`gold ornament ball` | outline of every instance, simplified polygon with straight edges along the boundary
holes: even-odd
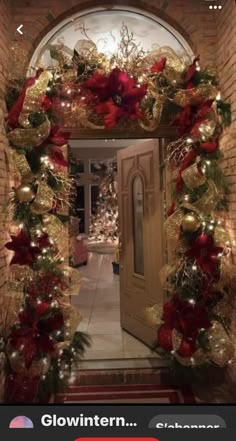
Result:
[[[17,199],[21,202],[30,202],[34,199],[35,195],[30,186],[26,184],[21,184],[15,191],[15,195]]]
[[[201,224],[201,222],[197,215],[196,215],[193,213],[189,213],[184,216],[181,224],[182,228],[183,231],[186,232],[192,233],[198,230]]]

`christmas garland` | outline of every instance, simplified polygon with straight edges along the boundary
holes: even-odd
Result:
[[[176,127],[177,140],[168,146],[166,164],[171,169],[173,202],[168,212],[168,217],[165,223],[167,239],[172,241],[172,250],[168,265],[163,268],[160,274],[168,300],[164,305],[163,313],[159,314],[161,305],[154,305],[145,312],[146,317],[152,317],[158,327],[157,341],[159,350],[181,365],[192,367],[213,364],[222,368],[231,362],[234,352],[229,330],[230,322],[230,288],[232,273],[230,266],[231,241],[224,223],[224,212],[227,208],[228,186],[219,164],[222,156],[219,146],[223,128],[231,123],[230,106],[221,100],[216,77],[210,70],[201,71],[198,57],[188,64],[183,58],[179,57],[169,48],[162,48],[146,54],[140,48],[133,39],[127,28],[123,27],[121,31],[121,42],[117,52],[110,60],[102,54],[97,53],[96,47],[91,41],[81,42],[81,52],[73,55],[73,67],[68,60],[61,65],[63,71],[59,95],[55,94],[56,103],[59,97],[63,97],[62,107],[71,125],[78,125],[98,129],[112,129],[117,126],[122,130],[139,125],[145,130],[151,132],[158,127],[163,117],[171,116],[171,124]]]
[[[13,215],[18,232],[6,246],[15,253],[11,264],[27,266],[29,273],[24,279],[24,300],[18,323],[11,330],[6,345],[11,375],[10,379],[14,386],[22,382],[23,370],[16,371],[12,359],[19,358],[17,365],[34,372],[35,363],[42,374],[30,375],[35,381],[39,390],[45,383],[64,375],[63,370],[74,361],[77,350],[80,355],[88,339],[77,333],[70,344],[65,345],[65,320],[60,296],[64,287],[65,279],[59,256],[63,227],[62,221],[66,220],[65,203],[69,194],[69,185],[63,169],[68,165],[61,148],[68,140],[68,134],[62,132],[51,122],[56,116],[64,125],[88,127],[92,129],[111,129],[117,126],[123,131],[128,125],[134,127],[138,124],[145,130],[153,131],[159,126],[162,116],[173,115],[172,122],[177,132],[177,140],[168,146],[166,162],[172,173],[173,200],[165,225],[167,238],[172,241],[172,252],[168,263],[161,272],[163,286],[168,298],[160,315],[160,304],[152,306],[147,313],[157,327],[158,348],[179,364],[190,367],[212,364],[223,367],[230,363],[233,356],[233,346],[230,335],[230,288],[232,273],[230,266],[231,241],[224,223],[224,213],[227,208],[227,183],[219,165],[222,155],[219,147],[221,135],[225,126],[230,124],[230,107],[220,99],[217,81],[211,71],[201,71],[198,57],[188,64],[167,47],[145,55],[133,41],[125,27],[119,52],[110,59],[98,53],[92,45],[83,52],[74,54],[73,60],[65,60],[64,56],[55,51],[51,54],[58,62],[58,67],[51,72],[38,70],[34,78],[29,78],[16,100],[13,91],[8,95],[9,111],[7,122],[8,138],[13,151],[15,167],[20,182],[14,192],[13,205]],[[59,346],[64,348],[58,353]]]
[[[72,367],[83,354],[89,343],[88,335],[76,331],[81,317],[70,303],[68,291],[70,275],[64,261],[67,256],[67,236],[64,224],[68,221],[68,204],[72,182],[67,175],[67,162],[64,151],[69,137],[69,133],[62,133],[53,120],[51,114],[52,102],[47,95],[48,85],[52,77],[49,72],[38,70],[35,76],[27,80],[24,86],[9,109],[6,123],[8,140],[12,149],[14,181],[15,185],[11,197],[9,214],[12,220],[10,227],[11,240],[4,246],[14,253],[10,263],[9,294],[6,299],[8,325],[5,329],[2,348],[6,355],[7,380],[5,394],[5,402],[47,402],[51,396],[64,389],[66,381],[70,378]],[[14,316],[9,322],[9,314]]]

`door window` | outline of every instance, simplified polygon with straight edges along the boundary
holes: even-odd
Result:
[[[143,204],[143,184],[140,176],[136,176],[133,182],[132,194],[133,220],[133,238],[134,260],[134,272],[140,275],[144,275],[144,257],[143,234],[143,219],[144,215]]]

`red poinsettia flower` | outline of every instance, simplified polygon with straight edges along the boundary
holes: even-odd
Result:
[[[196,341],[197,338],[201,329],[208,329],[211,325],[208,315],[208,310],[206,307],[196,304],[192,303],[177,296],[174,296],[172,300],[164,304],[163,311],[163,316],[162,318],[166,327],[170,329],[175,329],[182,334],[185,340],[192,339],[190,340]]]
[[[9,250],[14,251],[15,253],[11,261],[10,265],[16,264],[21,265],[27,265],[32,266],[38,257],[41,253],[40,246],[32,245],[30,236],[22,229],[17,236],[11,236],[11,241],[4,245]]]
[[[66,167],[68,166],[68,162],[67,162],[61,149],[59,146],[54,145],[51,149],[50,147],[49,156],[52,162],[56,165],[60,167]]]
[[[48,234],[46,233],[43,234],[37,238],[37,243],[40,249],[44,248],[48,248],[52,246],[51,245]]]
[[[52,102],[50,98],[46,95],[42,98],[42,103],[41,107],[44,112],[46,112],[50,109],[52,108]]]
[[[214,101],[210,100],[203,103],[198,106],[187,106],[181,110],[177,115],[172,124],[178,127],[178,136],[182,136],[185,134],[196,135],[199,127],[206,118],[213,112],[212,107],[213,102]]]
[[[185,86],[186,88],[190,88],[194,87],[194,85],[192,81],[197,70],[197,63],[199,62],[200,58],[200,56],[196,56],[198,57],[194,58],[193,62],[188,68],[186,72],[184,80]]]
[[[213,100],[209,100],[204,103],[202,103],[196,110],[195,108],[195,112],[193,120],[193,124],[191,129],[190,134],[194,136],[195,135],[198,133],[199,126],[204,122],[206,118],[210,116],[210,114],[214,113],[214,109],[213,111],[212,108]]]
[[[199,145],[199,149],[203,151],[208,153],[212,153],[214,152],[218,149],[219,145],[218,140],[214,141],[211,141],[202,143]]]
[[[98,114],[103,114],[105,115],[104,119],[106,128],[110,129],[116,126],[119,121],[123,118],[138,119],[144,117],[140,109],[139,104],[146,94],[147,90],[147,85],[138,86],[136,79],[132,78],[126,73],[116,68],[108,76],[95,72],[91,79],[87,80],[85,84],[85,87],[92,91],[98,100],[98,103],[95,108]]]
[[[67,288],[68,288],[68,286],[63,276],[48,272],[44,272],[42,273],[37,273],[37,274],[32,281],[28,284],[27,289],[27,293],[33,298],[38,297],[39,295],[47,297],[48,296],[53,292],[54,292],[55,288],[63,290]]]
[[[161,60],[156,62],[151,68],[151,72],[154,73],[158,73],[163,72],[164,68],[165,69],[167,58],[165,57],[164,56]]]
[[[42,302],[36,304],[32,303],[26,310],[19,314],[20,324],[11,332],[10,339],[11,345],[16,349],[22,349],[26,367],[29,368],[36,356],[41,352],[46,354],[53,353],[55,348],[53,340],[50,337],[50,332],[62,329],[64,323],[63,314],[59,311],[55,314],[48,317],[48,312],[50,309],[50,305],[46,302]]]
[[[184,254],[188,257],[193,260],[200,269],[209,277],[214,280],[218,280],[220,275],[220,270],[219,265],[220,263],[219,258],[219,254],[223,254],[223,248],[215,246],[213,237],[211,235],[201,234],[192,244],[190,249]]]
[[[178,127],[178,135],[181,136],[182,136],[190,130],[193,124],[193,120],[194,116],[193,108],[190,106],[186,106],[185,108],[181,109],[173,121],[173,125]]]
[[[55,125],[51,127],[49,138],[49,142],[58,146],[63,146],[63,145],[68,143],[68,140],[70,136],[70,132],[64,132],[60,131],[60,126],[56,125]]]

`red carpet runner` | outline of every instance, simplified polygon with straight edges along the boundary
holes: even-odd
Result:
[[[131,385],[88,386],[77,386],[71,387],[67,393],[58,395],[56,402],[59,403],[124,403],[152,403],[161,404],[195,403],[194,395],[190,389],[186,388],[181,389],[156,385],[142,385],[135,384]]]

